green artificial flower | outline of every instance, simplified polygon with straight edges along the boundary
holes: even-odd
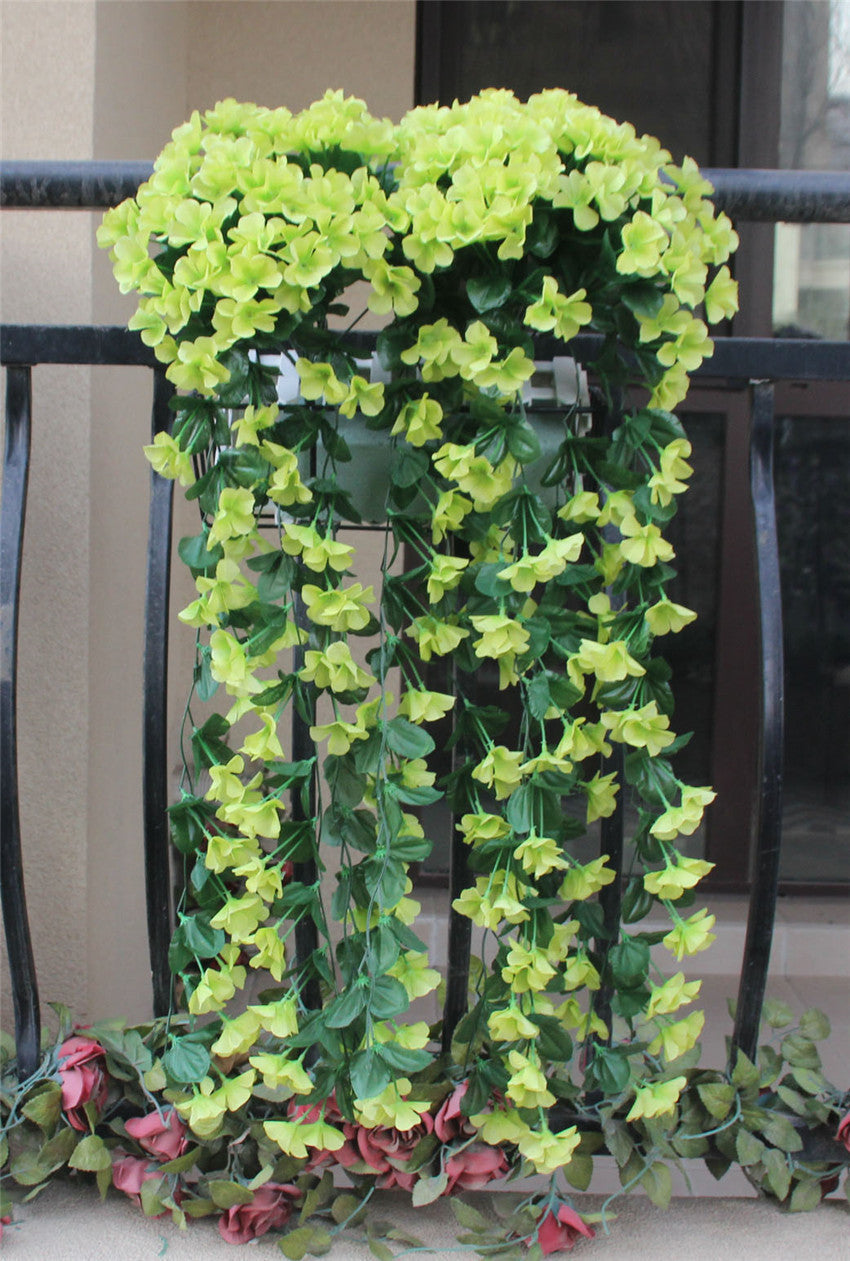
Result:
[[[641,1118],[650,1119],[657,1116],[665,1115],[673,1111],[680,1096],[687,1083],[687,1078],[680,1076],[668,1080],[651,1084],[636,1089],[634,1102],[626,1118],[626,1122]]]
[[[677,917],[673,929],[664,936],[663,943],[679,961],[686,955],[690,956],[708,948],[716,938],[711,931],[715,923],[715,916],[702,909],[685,920]]]

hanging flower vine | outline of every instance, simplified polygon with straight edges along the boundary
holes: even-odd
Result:
[[[298,115],[227,101],[178,128],[137,195],[106,214],[100,233],[122,291],[141,295],[130,325],[155,352],[176,390],[173,426],[145,450],[156,472],[180,481],[201,510],[199,532],[179,544],[198,593],[179,618],[198,635],[193,694],[185,710],[182,794],[169,813],[185,876],[170,957],[180,1015],[137,1036],[132,1088],[166,1103],[114,1131],[144,1155],[96,1148],[104,1178],[180,1218],[220,1210],[224,1237],[240,1240],[328,1206],[337,1225],[360,1218],[361,1200],[333,1193],[328,1167],[343,1166],[359,1189],[403,1186],[421,1203],[520,1171],[552,1175],[550,1195],[531,1198],[496,1235],[543,1255],[593,1232],[568,1202],[566,1184],[586,1189],[602,1134],[628,1188],[640,1181],[660,1203],[670,1197],[667,1161],[720,1149],[759,1070],[739,1060],[739,1079],[698,1072],[699,984],[659,964],[699,953],[713,942],[714,916],[695,906],[693,889],[712,866],[683,852],[714,792],[677,778],[669,671],[653,644],[695,618],[670,597],[674,552],[663,534],[691,472],[689,442],[672,411],[712,344],[706,326],[732,316],[738,296],[727,263],[738,239],[697,168],[562,91],[544,91],[522,104],[506,91],[487,91],[466,104],[415,109],[397,125],[370,117],[363,103],[332,92]],[[442,981],[419,935],[409,868],[431,852],[417,809],[443,799],[450,806],[471,874],[451,905],[481,933],[465,1015],[441,1048],[438,1029],[408,1011]],[[539,335],[567,349],[582,329],[602,336],[590,366],[599,403],[560,409],[554,442],[544,448],[527,398]],[[369,508],[386,525],[379,583],[366,582],[348,526],[359,523],[350,426],[364,426],[387,459],[382,501]],[[611,937],[597,895],[618,878],[608,854],[580,862],[574,843],[629,794],[636,810],[618,930]],[[362,296],[385,321],[370,362],[351,340]],[[431,726],[451,717],[454,769],[438,779]],[[300,1227],[280,1243],[288,1257],[327,1247],[325,1234]],[[820,1080],[808,1081],[822,1123],[838,1105]],[[291,712],[308,728],[312,751],[291,747]],[[638,925],[659,903],[671,923],[660,935]],[[59,1074],[89,1049],[63,1044]],[[84,1103],[95,1120],[103,1101],[93,1086]],[[104,1051],[126,1065],[127,1045],[114,1040]],[[81,1114],[63,1077],[70,1126]]]

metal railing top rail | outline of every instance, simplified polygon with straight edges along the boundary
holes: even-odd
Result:
[[[850,171],[818,171],[717,168],[705,168],[702,173],[714,186],[713,202],[735,220],[751,222],[850,223]],[[137,161],[16,161],[6,161],[0,171],[0,209],[105,209],[135,194],[140,184],[152,174],[152,163]]]
[[[850,381],[850,342],[797,338],[756,338],[722,337],[716,339],[713,356],[692,373],[695,380],[724,380],[735,383],[756,380],[787,381]],[[67,325],[0,325],[0,366],[22,365],[67,364],[158,366],[154,352],[142,343],[137,333],[120,326]],[[604,343],[598,334],[579,334],[570,343],[574,358],[589,366]],[[534,337],[535,357],[543,362],[563,352],[563,344],[548,336]],[[374,349],[376,333],[355,332],[348,335],[349,344],[367,354]]]

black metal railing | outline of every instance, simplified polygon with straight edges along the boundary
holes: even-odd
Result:
[[[773,477],[774,382],[850,381],[850,343],[798,339],[745,339],[730,337],[717,340],[714,356],[696,374],[700,383],[720,382],[751,394],[750,480],[755,526],[753,543],[757,576],[761,687],[759,771],[754,873],[733,1043],[753,1057],[766,985],[778,886],[781,831],[783,737],[783,666],[782,611]],[[32,367],[45,364],[142,365],[154,372],[152,433],[167,426],[169,387],[153,355],[136,336],[121,328],[13,326],[0,331],[0,363],[7,368],[6,433],[0,537],[0,596],[3,608],[0,707],[0,857],[3,867],[2,906],[12,980],[19,1071],[24,1077],[35,1067],[40,1052],[38,990],[26,909],[18,803],[16,724],[17,622],[26,506],[32,402]],[[144,845],[148,932],[155,1013],[167,1011],[171,979],[166,956],[172,927],[167,806],[166,711],[172,484],[152,473],[148,544],[143,716]],[[850,174],[758,171],[706,171],[716,190],[715,203],[740,221],[850,222]],[[10,209],[100,208],[133,194],[151,168],[143,163],[7,163],[0,176],[0,206]],[[448,1035],[464,1010],[469,960],[468,922],[449,909],[451,973],[444,1015]],[[605,852],[623,856],[623,820],[621,812],[604,822]],[[602,904],[607,928],[614,928],[620,917],[618,885],[612,885]],[[600,340],[587,334],[576,338],[571,347],[578,361],[592,361]],[[313,947],[301,934],[295,945],[301,958]],[[544,359],[556,349],[541,338],[537,353]],[[294,747],[303,747],[308,734],[295,726]],[[463,879],[460,853],[454,879]]]

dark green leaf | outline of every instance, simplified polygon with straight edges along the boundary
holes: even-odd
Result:
[[[162,1058],[163,1068],[171,1080],[183,1084],[192,1084],[201,1081],[208,1071],[210,1064],[210,1054],[208,1048],[191,1037],[191,1036],[174,1039]]]
[[[356,1098],[363,1100],[375,1097],[389,1085],[392,1079],[392,1074],[375,1049],[370,1048],[359,1052],[351,1059],[350,1070],[351,1085]]]
[[[512,293],[512,283],[510,277],[501,269],[479,277],[469,277],[466,286],[468,299],[476,312],[481,313],[500,307]]]

